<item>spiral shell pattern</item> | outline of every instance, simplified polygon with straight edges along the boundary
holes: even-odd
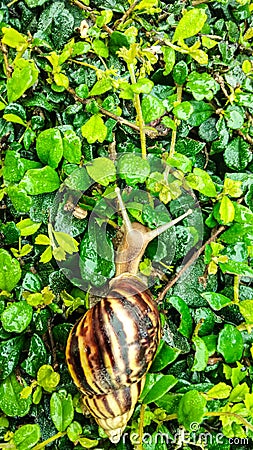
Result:
[[[106,432],[111,440],[119,439],[133,411],[143,387],[145,380],[145,375],[149,368],[156,352],[160,337],[160,324],[159,313],[150,293],[140,279],[131,275],[125,274],[115,278],[111,281],[110,290],[107,296],[91,308],[79,321],[73,328],[68,339],[66,354],[70,373],[75,383],[84,396],[84,403],[99,424]]]

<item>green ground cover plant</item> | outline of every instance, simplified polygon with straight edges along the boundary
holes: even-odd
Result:
[[[87,448],[108,449],[163,450],[173,448],[222,450],[250,448],[253,435],[253,394],[252,389],[253,327],[253,172],[252,150],[253,138],[253,24],[251,0],[214,1],[106,0],[14,0],[0,2],[1,39],[0,74],[0,449],[35,450],[50,448],[62,450]],[[130,218],[152,228],[168,221],[168,212],[173,219],[191,208],[192,214],[154,245],[150,245],[140,265],[141,274],[149,277],[152,292],[158,303],[163,322],[162,340],[124,439],[113,445],[91,417],[83,415],[80,396],[69,375],[65,359],[66,340],[74,323],[89,307],[94,298],[115,274],[114,246],[123,219],[114,206],[116,184],[120,187]]]

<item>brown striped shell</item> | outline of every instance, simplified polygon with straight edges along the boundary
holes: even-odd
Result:
[[[74,381],[84,396],[84,403],[95,418],[97,422],[106,432],[111,440],[115,442],[119,439],[133,411],[143,387],[145,380],[145,376],[151,364],[157,349],[160,337],[160,323],[159,314],[150,292],[141,280],[129,274],[125,274],[113,279],[107,297],[103,299],[92,307],[73,328],[68,339],[66,354],[69,370]]]
[[[92,307],[79,321],[73,328],[68,339],[66,353],[67,362],[70,373],[76,385],[82,393],[84,403],[97,422],[105,431],[112,442],[118,442],[123,431],[133,412],[145,382],[145,376],[154,358],[160,339],[160,322],[159,313],[150,293],[145,284],[136,276],[141,259],[149,242],[163,232],[189,215],[191,209],[176,219],[153,230],[147,228],[139,223],[131,223],[120,195],[120,190],[115,189],[123,218],[125,231],[123,240],[116,253],[116,276],[110,283],[110,290],[106,297]]]

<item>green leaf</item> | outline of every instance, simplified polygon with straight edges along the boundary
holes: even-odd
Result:
[[[80,139],[73,130],[67,130],[64,132],[64,136],[62,141],[63,145],[63,155],[66,160],[70,163],[76,164],[80,164],[81,156],[82,156],[81,147],[81,141]]]
[[[9,186],[7,192],[10,199],[15,209],[20,212],[28,212],[30,209],[32,205],[32,199],[28,196],[26,191],[18,186],[12,185],[14,186]]]
[[[186,304],[184,300],[177,296],[173,296],[169,298],[169,303],[180,313],[181,317],[180,325],[178,329],[179,332],[184,336],[188,338],[191,336],[192,330],[192,319],[188,305]]]
[[[83,237],[80,246],[80,268],[82,279],[93,285],[98,286],[105,284],[106,280],[114,275],[115,271],[114,254],[112,243],[112,241],[107,238],[104,233],[104,229],[99,227],[97,230],[95,235],[93,237],[92,233],[86,232]]]
[[[200,125],[208,119],[214,113],[214,109],[213,106],[203,101],[191,101],[191,105],[193,106],[193,111],[191,115],[188,120],[189,125],[193,126],[191,127],[196,127]]]
[[[213,387],[207,392],[208,398],[208,400],[215,399],[224,399],[228,398],[231,392],[232,388],[232,387],[223,382],[219,382],[218,384]]]
[[[246,323],[253,324],[253,300],[241,300],[238,306],[241,314],[242,314],[246,321]]]
[[[12,74],[12,77],[7,80],[7,94],[9,102],[14,102],[23,95],[25,91],[31,87],[37,81],[39,72],[36,67],[34,61],[28,60],[21,58],[16,61],[14,70]]]
[[[220,88],[219,84],[213,79],[213,77],[206,72],[202,73],[199,73],[193,70],[188,77],[188,81],[187,82],[186,87],[193,95],[195,99],[199,101],[205,98],[208,100],[212,100],[213,96],[217,93]]]
[[[0,384],[0,407],[3,412],[8,416],[13,417],[18,417],[16,416],[22,417],[27,415],[29,411],[31,403],[31,397],[26,398],[21,398],[20,394],[24,387],[24,386],[19,383],[16,378],[14,374],[12,374]]]
[[[15,48],[18,52],[22,52],[23,51],[27,48],[28,44],[27,39],[21,34],[16,30],[12,28],[3,27],[2,30],[3,35],[2,42],[2,43],[7,45],[10,47]]]
[[[17,450],[28,450],[33,448],[35,444],[39,441],[41,436],[39,424],[28,424],[22,426],[18,429],[15,432],[13,438],[15,444],[17,448]]]
[[[97,141],[101,143],[106,139],[107,133],[108,132],[107,128],[104,123],[103,119],[101,118],[100,114],[94,114],[81,128],[82,134],[87,140],[89,144],[91,144]]]
[[[37,378],[38,384],[42,387],[48,392],[52,392],[56,387],[59,383],[60,379],[60,377],[59,373],[55,372],[51,366],[49,365],[45,365],[41,366],[37,374]]]
[[[59,246],[65,251],[70,254],[72,254],[78,251],[78,243],[73,237],[66,233],[65,232],[53,231],[54,236]]]
[[[200,424],[202,421],[206,411],[206,399],[196,390],[190,390],[182,397],[179,404],[178,413],[178,419],[179,423],[185,427],[188,432],[192,430],[191,426],[196,423]]]
[[[19,262],[16,259],[12,258],[10,254],[5,250],[4,249],[0,249],[0,289],[5,290],[9,292],[13,290],[19,281],[21,277],[21,270]]]
[[[38,223],[34,222],[29,218],[22,220],[16,224],[17,227],[20,231],[20,235],[23,236],[27,236],[32,235],[37,232],[41,225],[41,223]]]
[[[213,292],[205,292],[201,294],[203,298],[205,298],[213,310],[217,311],[230,304],[231,304],[231,300],[227,297],[221,294]]]
[[[175,50],[172,48],[168,46],[162,46],[161,50],[162,50],[164,58],[165,65],[165,69],[163,73],[165,76],[169,74],[172,70],[174,66],[175,62]]]
[[[9,376],[15,368],[17,366],[24,342],[24,336],[19,336],[9,339],[0,343],[0,379],[2,380]]]
[[[205,370],[208,361],[209,353],[204,341],[200,338],[200,337],[196,336],[192,339],[192,341],[195,347],[195,354],[194,361],[193,365],[191,369],[193,371],[201,371]]]
[[[95,39],[92,44],[94,51],[98,56],[106,58],[109,56],[109,51],[107,47],[104,43],[104,42],[98,39]]]
[[[207,19],[207,15],[205,13],[204,9],[199,9],[195,8],[190,10],[185,12],[185,13],[179,22],[177,26],[173,37],[172,42],[181,41],[185,39],[196,35],[203,27]]]
[[[240,171],[244,170],[252,159],[252,152],[250,151],[250,147],[248,143],[244,141],[241,137],[237,137],[230,142],[226,147],[224,154],[224,159],[226,164],[229,168],[233,170]]]
[[[153,402],[160,398],[167,392],[175,386],[177,382],[177,379],[172,375],[162,375],[160,379],[158,379],[146,395],[142,399],[142,403],[147,404]]]
[[[14,114],[4,114],[3,117],[6,121],[14,123],[20,124],[24,126],[26,126],[26,123],[18,116]]]
[[[28,7],[32,8],[36,8],[35,7],[43,5],[47,0],[25,0],[25,4],[26,3]]]
[[[233,388],[233,389],[228,400],[230,402],[240,402],[244,400],[245,400],[246,395],[249,394],[249,387],[245,382],[241,384],[239,384]]]
[[[226,225],[232,222],[233,222],[235,213],[234,205],[232,201],[226,196],[223,196],[223,197],[220,203],[219,212],[221,220],[224,225]]]
[[[61,135],[60,131],[56,128],[50,128],[43,131],[38,135],[36,143],[36,150],[39,158],[43,164],[47,164],[53,168],[57,168],[62,158],[63,154],[63,144]]]
[[[89,175],[96,182],[104,186],[108,186],[109,183],[116,180],[116,170],[113,161],[108,158],[101,157],[99,158],[95,158],[92,162],[91,164],[87,164],[86,168]]]
[[[138,183],[142,183],[146,180],[150,173],[150,166],[148,161],[143,159],[139,156],[132,154],[127,153],[120,157],[118,164],[118,171],[120,178],[125,180],[128,185],[134,186]]]
[[[163,102],[159,99],[150,94],[147,94],[142,100],[141,104],[144,122],[148,123],[162,116],[166,110],[164,104],[163,106]]]
[[[9,304],[4,311],[1,316],[2,324],[4,329],[9,332],[21,333],[27,328],[30,323],[32,319],[33,310],[31,306],[25,301],[21,301]]]
[[[170,157],[168,157],[166,161],[170,166],[175,167],[179,169],[184,173],[191,172],[192,168],[192,162],[189,158],[182,154],[178,153],[174,153],[174,155]]]
[[[173,113],[177,119],[182,120],[188,120],[191,115],[193,111],[193,108],[190,102],[186,101],[183,102],[173,108]]]
[[[13,182],[17,182],[20,181],[23,176],[25,172],[24,164],[23,163],[20,157],[20,154],[16,151],[11,150],[7,150],[5,155],[3,171],[3,176],[5,181]]]
[[[46,166],[40,169],[32,169],[28,170],[19,185],[21,189],[25,189],[29,195],[37,195],[42,194],[48,192],[52,192],[56,190],[60,187],[60,181],[57,173],[51,166]]]
[[[223,330],[219,334],[218,338],[217,351],[221,353],[227,363],[233,363],[241,359],[243,351],[244,346],[243,345],[243,341],[241,333],[234,326],[229,324],[225,324]]]
[[[197,190],[203,194],[209,197],[216,197],[217,195],[216,189],[214,184],[209,174],[205,171],[199,168],[194,168],[193,173],[188,175],[186,179],[191,188]]]
[[[242,128],[244,121],[244,109],[236,105],[229,105],[225,111],[224,114],[225,119],[226,117],[228,129],[229,128],[234,129],[238,129]]]
[[[27,373],[34,378],[35,378],[36,375],[38,370],[39,370],[40,366],[46,363],[48,358],[45,346],[41,338],[35,333],[34,333],[31,339],[28,356],[21,364],[21,366],[26,372]]]
[[[162,340],[157,351],[155,358],[151,366],[150,371],[153,372],[158,372],[177,359],[177,358],[181,351],[179,349],[171,347]]]
[[[89,97],[100,95],[112,89],[112,83],[110,79],[111,78],[106,78],[104,77],[96,82],[89,93]]]
[[[230,260],[226,261],[228,262],[223,263],[219,263],[219,265],[223,273],[230,273],[235,275],[239,275],[247,277],[253,277],[253,269],[246,264],[246,263]]]
[[[67,394],[66,390],[61,390],[61,391],[53,393],[50,400],[50,414],[53,422],[57,430],[62,432],[66,430],[66,429],[71,423],[74,417],[74,409],[71,394]]]
[[[61,86],[65,88],[66,90],[69,86],[69,80],[67,76],[62,73],[55,73],[54,75],[54,79],[55,83],[57,86]]]
[[[180,61],[174,66],[172,76],[173,74],[173,78],[176,84],[180,86],[184,84],[187,78],[188,74],[188,67],[185,61]]]
[[[137,82],[136,83],[131,85],[131,87],[132,91],[136,94],[142,94],[140,93],[148,94],[150,93],[154,85],[153,81],[152,81],[147,78],[139,78]]]
[[[67,432],[68,438],[69,438],[71,442],[76,442],[81,434],[82,434],[82,427],[80,423],[75,421],[73,421],[68,427]]]

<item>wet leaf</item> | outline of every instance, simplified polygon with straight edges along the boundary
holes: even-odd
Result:
[[[168,46],[163,46],[162,49],[164,57],[165,67],[165,69],[163,73],[164,75],[168,75],[172,70],[175,63],[175,50]]]
[[[17,450],[28,450],[33,448],[35,444],[39,441],[41,436],[39,424],[28,424],[22,426],[17,430],[15,432],[13,438],[15,444],[17,448]]]
[[[171,347],[162,340],[157,351],[155,358],[151,366],[150,372],[158,372],[177,359],[178,355],[180,354],[180,350]]]
[[[224,358],[227,363],[233,363],[241,359],[243,351],[243,341],[241,333],[234,326],[229,324],[225,324],[223,330],[220,331],[218,338],[217,350],[222,354]]]
[[[39,72],[35,65],[34,61],[28,60],[21,58],[15,62],[15,68],[11,78],[8,79],[7,84],[7,93],[9,102],[14,102],[22,96],[27,89],[28,89],[37,81]]]
[[[105,125],[103,120],[99,114],[94,114],[81,128],[82,134],[87,140],[89,144],[96,142],[97,140],[102,143],[106,138],[107,134],[108,131],[106,126]]]
[[[19,185],[21,189],[25,189],[28,194],[33,195],[37,195],[42,194],[48,192],[52,192],[58,189],[60,185],[60,181],[57,173],[54,169],[49,166],[46,166],[40,169],[32,169],[28,170]]]
[[[231,303],[231,300],[227,297],[221,294],[213,292],[205,292],[201,294],[208,302],[212,308],[212,309],[217,310],[219,310],[228,305]]]
[[[60,161],[61,161],[63,154],[63,144],[61,135],[60,131],[56,128],[49,128],[49,129],[42,131],[38,136],[36,143],[36,150],[39,158],[45,165],[47,164],[53,168],[57,168]]]
[[[15,259],[11,257],[11,256],[6,250],[2,249],[0,249],[0,289],[4,290],[9,291],[9,292],[13,290],[19,281],[21,277],[21,271],[19,262]]]
[[[143,183],[147,178],[150,172],[150,166],[148,161],[143,159],[139,156],[130,154],[124,154],[120,159],[118,165],[118,173],[121,179],[125,179],[127,184],[133,186],[137,183]]]
[[[25,219],[24,219],[17,223],[17,227],[20,231],[20,235],[23,236],[27,236],[32,235],[37,232],[41,225],[41,223],[38,223],[34,222],[29,218]]]
[[[236,170],[240,171],[246,168],[249,163],[252,159],[252,154],[248,143],[244,141],[241,137],[237,137],[230,142],[226,147],[224,154],[224,158],[225,162],[230,169]]]
[[[143,118],[145,123],[148,123],[160,117],[164,114],[165,110],[165,108],[162,101],[150,94],[147,94],[142,100],[141,106],[142,108]]]
[[[17,380],[14,374],[12,374],[0,384],[0,408],[7,416],[14,417],[18,416],[22,417],[29,413],[31,403],[31,399],[29,396],[27,399],[21,398],[20,394],[23,389],[23,387]]]
[[[20,301],[13,303],[9,304],[4,311],[1,316],[2,324],[4,329],[9,332],[13,332],[20,333],[26,329],[31,321],[32,317],[33,310],[31,306],[25,301]]]
[[[193,8],[185,13],[179,22],[176,28],[173,38],[172,42],[180,41],[195,35],[202,29],[207,19],[207,15],[205,13],[204,9]]]
[[[190,337],[192,332],[192,319],[188,305],[184,302],[184,300],[177,296],[173,296],[169,298],[169,303],[180,313],[181,317],[180,325],[178,329],[178,330],[183,336]]]
[[[55,372],[53,369],[50,365],[42,365],[39,370],[37,374],[37,380],[39,385],[44,388],[47,392],[51,392],[54,391],[60,380],[60,376],[59,373]]]
[[[7,340],[0,343],[0,379],[2,380],[8,377],[12,373],[16,366],[17,366],[24,342],[24,336],[19,336]]]
[[[58,431],[64,431],[69,426],[72,421],[74,417],[74,409],[71,395],[66,392],[65,390],[61,390],[61,391],[53,393],[50,400],[50,412],[52,420],[55,426]]]
[[[172,375],[162,375],[154,384],[146,395],[142,398],[142,403],[147,404],[153,402],[160,398],[167,392],[175,386],[177,382],[177,379]]]
[[[192,339],[192,341],[195,347],[195,356],[193,365],[191,369],[193,371],[202,371],[206,368],[209,355],[208,350],[204,342],[200,337],[196,336]]]
[[[101,157],[102,158],[98,158],[94,159],[92,163],[87,165],[86,168],[88,173],[90,177],[98,183],[104,186],[106,186],[111,182],[116,180],[116,170],[114,164],[110,159]]]
[[[197,423],[201,423],[205,414],[206,410],[206,401],[204,397],[196,390],[191,390],[185,394],[181,399],[179,404],[178,413],[178,419],[179,423],[185,427],[187,431],[192,431],[191,424]]]
[[[35,377],[39,368],[44,364],[47,362],[48,357],[45,346],[41,338],[36,334],[35,333],[32,337],[29,349],[28,357],[21,364],[21,366],[26,372],[27,373],[33,377]]]

